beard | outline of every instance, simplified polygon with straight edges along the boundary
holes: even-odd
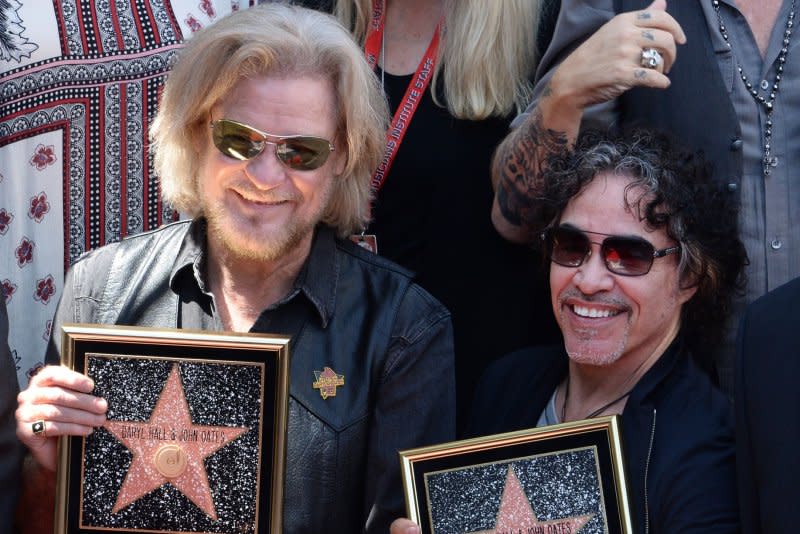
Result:
[[[565,336],[564,345],[570,360],[578,364],[597,366],[608,366],[618,361],[622,356],[625,351],[628,340],[628,331],[626,328],[617,342],[600,348],[595,341],[595,336],[593,332],[588,330],[577,332],[572,332],[570,336]]]
[[[208,227],[208,236],[221,244],[228,254],[240,260],[264,262],[272,262],[286,255],[300,245],[314,231],[330,201],[331,191],[329,187],[322,195],[318,208],[314,211],[303,216],[291,213],[282,226],[276,229],[274,225],[263,227],[258,219],[233,211],[222,202],[204,203],[203,211]],[[273,200],[302,200],[300,195],[287,195]]]
[[[296,247],[313,229],[315,225],[310,223],[302,224],[296,221],[291,221],[278,231],[266,236],[254,230],[243,233],[237,230],[235,225],[230,224],[230,219],[227,213],[217,209],[210,209],[205,212],[209,236],[221,243],[225,250],[235,258],[243,260],[266,262],[271,262],[285,255]]]
[[[620,311],[619,315],[628,317],[630,309],[628,302],[621,298],[612,296],[597,298],[590,297],[573,288],[565,290],[558,298],[557,319],[563,335],[565,349],[571,361],[580,364],[598,366],[608,366],[618,361],[626,351],[630,332],[630,322],[626,320],[624,325],[616,325],[611,332],[604,328],[594,328],[590,326],[578,328],[569,319],[570,313],[569,306],[564,303],[572,297],[580,298],[585,301],[609,305]]]

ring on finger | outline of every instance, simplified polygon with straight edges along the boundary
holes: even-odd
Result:
[[[663,64],[663,58],[660,52],[653,48],[643,48],[641,53],[640,64],[642,67],[652,69],[659,69]]]
[[[38,420],[31,423],[31,430],[34,435],[42,437],[46,437],[46,426],[44,420]]]

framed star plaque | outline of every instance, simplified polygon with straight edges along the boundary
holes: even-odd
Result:
[[[56,534],[111,532],[268,534],[282,531],[283,486],[288,397],[288,336],[220,333],[198,331],[111,326],[67,325],[63,326],[62,363],[94,380],[94,393],[108,401],[107,421],[87,437],[72,437],[60,440],[56,503]]]
[[[425,534],[501,534],[505,533],[546,534],[631,534],[633,530],[629,509],[617,416],[610,416],[414,449],[400,452],[408,517],[419,524]]]

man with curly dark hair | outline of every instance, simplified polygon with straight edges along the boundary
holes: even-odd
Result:
[[[676,258],[681,287],[697,291],[681,308],[681,331],[697,362],[706,368],[712,365],[708,354],[723,338],[733,298],[742,291],[745,284],[743,266],[747,264],[746,253],[739,239],[736,206],[719,184],[712,179],[710,167],[701,156],[687,152],[670,137],[643,130],[634,131],[614,136],[591,130],[580,136],[573,151],[557,150],[548,160],[544,172],[538,201],[531,205],[530,222],[539,229],[543,245],[552,247],[560,220],[569,203],[601,175],[609,173],[628,177],[624,199],[626,208],[643,223],[647,232],[664,230],[668,238],[680,247]]]
[[[725,533],[738,531],[733,419],[730,403],[699,365],[722,336],[732,296],[743,286],[742,273],[747,257],[738,236],[736,214],[729,197],[713,182],[708,168],[698,159],[675,148],[669,140],[643,131],[616,138],[589,133],[579,138],[573,150],[555,150],[548,160],[527,218],[539,227],[541,243],[549,260],[552,307],[564,338],[564,346],[524,349],[496,361],[481,379],[471,414],[470,435],[491,434],[615,414],[620,415],[634,533],[686,532]],[[416,527],[398,519],[392,533],[413,532]],[[572,515],[586,513],[576,503]]]

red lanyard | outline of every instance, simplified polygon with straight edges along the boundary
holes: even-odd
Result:
[[[371,185],[374,195],[380,190],[384,182],[413,116],[416,111],[433,74],[439,44],[440,22],[437,26],[431,41],[396,111],[386,135],[387,144],[383,158],[372,178]],[[372,68],[376,66],[383,40],[385,17],[382,0],[374,0],[373,5],[373,15],[365,41],[365,52],[367,60]]]

